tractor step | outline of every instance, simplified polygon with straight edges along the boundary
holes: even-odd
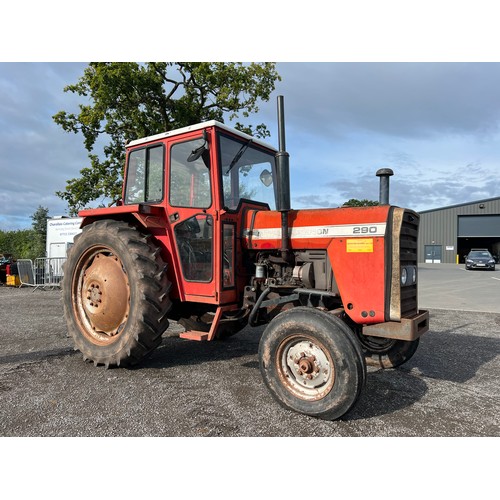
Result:
[[[180,333],[179,337],[190,340],[201,341],[210,341],[216,339],[216,332],[222,317],[224,311],[234,310],[235,306],[233,304],[228,306],[219,306],[216,311],[214,318],[211,324],[209,332],[205,332],[193,330],[187,331]]]
[[[204,341],[208,340],[209,334],[209,332],[205,332],[193,330],[189,330],[191,331],[186,331],[179,334],[179,337],[182,338],[190,340],[199,341]]]

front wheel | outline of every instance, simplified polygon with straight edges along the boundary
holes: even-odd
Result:
[[[159,249],[148,236],[141,234],[138,230],[124,222],[109,220],[101,220],[84,227],[82,233],[76,236],[65,265],[62,285],[64,314],[69,332],[73,338],[75,347],[83,353],[84,358],[92,361],[96,364],[130,366],[138,363],[155,349],[161,342],[162,333],[168,328],[167,314],[171,304],[168,293],[170,285],[166,275],[166,266],[160,255]]]
[[[363,355],[353,333],[348,326],[336,317],[315,309],[304,307],[299,307],[283,312],[273,319],[264,332],[259,345],[259,355],[260,369],[265,383],[274,398],[285,408],[311,416],[327,420],[334,420],[343,416],[356,404],[365,383],[366,369]]]
[[[365,356],[365,360],[367,365],[385,369],[397,367],[407,362],[415,353],[419,344],[419,339],[412,341],[407,341],[378,337],[368,336],[358,333],[358,338]]]

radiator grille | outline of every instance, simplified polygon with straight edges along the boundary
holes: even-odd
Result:
[[[417,213],[405,211],[403,217],[400,236],[400,262],[401,266],[417,266],[418,233],[419,219]],[[417,284],[401,288],[401,317],[410,317],[418,313]]]

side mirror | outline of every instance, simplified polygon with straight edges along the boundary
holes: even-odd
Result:
[[[260,177],[260,179],[263,184],[267,187],[268,187],[272,184],[273,180],[272,174],[266,169],[265,169],[261,172]]]
[[[187,159],[187,162],[193,162],[200,158],[203,154],[204,152],[208,150],[207,145],[207,135],[206,130],[203,130],[203,137],[204,143],[200,146],[191,152]]]

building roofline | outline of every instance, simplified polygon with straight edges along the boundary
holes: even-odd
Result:
[[[452,205],[438,208],[421,211],[417,212],[420,214],[433,212],[443,210],[451,209],[470,205],[474,205],[480,203],[490,202],[493,201],[500,200],[500,197],[492,197],[494,198],[483,199],[475,201],[468,202],[460,204]]]

